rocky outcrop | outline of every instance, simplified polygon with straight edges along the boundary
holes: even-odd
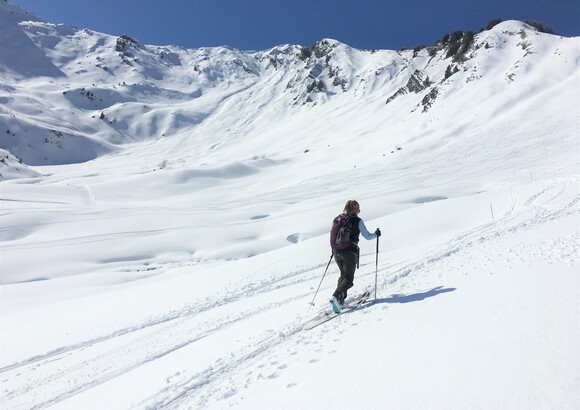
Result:
[[[387,99],[386,104],[390,103],[398,97],[410,93],[418,93],[428,88],[432,84],[428,76],[423,79],[423,74],[420,70],[416,70],[411,76],[405,86],[401,87],[397,92]]]

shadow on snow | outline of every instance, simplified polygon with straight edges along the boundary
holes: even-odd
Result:
[[[408,303],[422,301],[428,298],[436,296],[440,294],[452,292],[456,290],[456,288],[443,288],[443,286],[440,286],[424,292],[406,295],[398,294],[391,295],[390,297],[377,299],[373,304],[388,303]]]

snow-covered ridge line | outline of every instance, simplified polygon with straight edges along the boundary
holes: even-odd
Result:
[[[79,163],[121,150],[124,144],[194,134],[208,119],[223,124],[224,129],[238,127],[225,117],[223,107],[234,101],[245,106],[238,118],[250,123],[265,111],[263,107],[297,113],[305,106],[312,108],[330,103],[359,105],[371,101],[378,105],[384,116],[391,117],[401,108],[404,113],[425,113],[447,97],[464,98],[462,88],[470,83],[477,83],[483,88],[495,87],[525,81],[518,67],[553,56],[556,51],[560,60],[575,61],[573,40],[541,33],[522,22],[506,21],[469,39],[449,39],[423,49],[396,52],[387,50],[358,50],[332,39],[323,39],[310,47],[283,45],[265,51],[247,52],[225,47],[186,49],[180,47],[145,45],[127,35],[115,37],[88,30],[47,23],[5,2],[0,4],[1,30],[12,42],[0,50],[0,118],[2,124],[0,146],[29,165]],[[490,70],[498,63],[503,68]],[[9,171],[1,172],[6,180]]]

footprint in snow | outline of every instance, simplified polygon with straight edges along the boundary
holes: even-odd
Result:
[[[227,399],[234,396],[237,392],[235,389],[230,388],[225,392],[224,393],[221,397],[221,399]]]

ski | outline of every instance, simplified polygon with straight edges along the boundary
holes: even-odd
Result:
[[[363,303],[367,300],[370,295],[371,294],[367,291],[364,292],[358,296],[353,298],[348,298],[348,301],[345,301],[343,305],[339,307],[339,311],[337,312],[334,307],[334,305],[331,299],[331,305],[333,305],[334,314],[335,313],[340,314],[342,310],[354,307]]]
[[[370,292],[366,291],[363,294],[356,299],[354,299],[355,303],[346,303],[342,306],[342,310],[350,308],[354,308],[359,306],[367,302],[367,301],[370,296]]]
[[[311,330],[329,321],[346,313],[356,310],[367,303],[368,299],[370,295],[370,292],[366,291],[358,297],[350,300],[350,302],[342,307],[340,313],[329,312],[325,312],[325,316],[319,319],[314,319],[311,323],[306,325],[302,330]]]
[[[357,297],[353,298],[349,298],[348,302],[345,302],[345,303],[344,307],[349,306],[351,306],[361,304],[362,301],[366,301],[370,295],[370,291],[365,291]]]

